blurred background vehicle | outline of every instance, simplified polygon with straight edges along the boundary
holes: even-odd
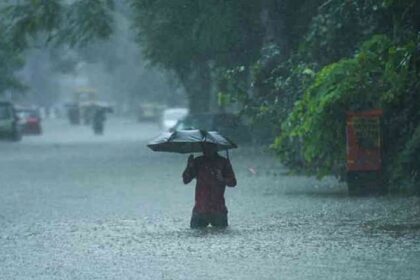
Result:
[[[158,121],[162,111],[165,109],[165,106],[163,105],[152,103],[143,103],[138,106],[137,113],[137,118],[138,122],[147,121]]]
[[[97,89],[85,87],[77,88],[71,95],[73,100],[66,102],[65,106],[67,113],[67,117],[71,125],[78,125],[82,123],[85,125],[90,125],[92,121],[94,112],[98,102],[98,94],[96,90]]]
[[[174,127],[178,122],[179,121],[184,118],[188,115],[188,109],[186,108],[169,108],[171,109],[167,109],[163,110],[161,118],[160,126],[162,130],[167,131],[168,131]]]
[[[9,102],[0,102],[0,136],[14,141],[20,141],[22,137],[21,129],[18,123],[18,116],[16,115],[16,111],[13,103]]]
[[[227,137],[236,143],[252,143],[252,137],[249,126],[244,123],[239,116],[231,113],[204,113],[202,114],[190,114],[185,117],[176,124],[170,131],[180,130],[184,130],[199,129],[210,131],[218,131],[223,135]]]
[[[87,101],[80,104],[79,105],[80,115],[83,121],[84,126],[85,125],[89,125],[91,124],[94,117],[95,111],[96,109],[95,102],[89,101]]]
[[[18,107],[16,107],[16,113],[19,119],[19,124],[21,127],[22,134],[33,135],[38,135],[42,134],[42,130],[40,110],[36,108]]]

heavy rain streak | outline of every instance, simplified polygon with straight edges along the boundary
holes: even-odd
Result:
[[[420,2],[389,0],[240,0],[2,0],[0,4],[0,280],[55,279],[292,279],[420,280]]]

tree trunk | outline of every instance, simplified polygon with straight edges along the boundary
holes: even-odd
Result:
[[[276,45],[279,49],[281,58],[284,59],[287,55],[289,51],[289,38],[285,18],[285,14],[287,14],[286,1],[282,0],[266,0],[262,2],[261,16],[260,14],[262,25],[264,26],[265,32],[263,42],[264,48],[272,44]]]
[[[210,106],[210,100],[211,88],[212,82],[210,72],[210,68],[207,62],[200,62],[195,64],[193,68],[189,71],[178,71],[178,74],[187,94],[189,105],[189,109],[192,114],[209,112]]]

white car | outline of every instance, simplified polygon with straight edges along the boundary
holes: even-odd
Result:
[[[161,126],[162,130],[167,131],[168,131],[176,125],[178,121],[182,119],[186,116],[188,115],[188,109],[184,108],[172,108],[170,109],[165,109],[162,114],[161,122]]]

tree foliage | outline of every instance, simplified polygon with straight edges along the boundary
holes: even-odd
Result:
[[[415,131],[420,121],[418,110],[420,106],[419,87],[419,35],[418,4],[414,1],[327,1],[318,11],[299,47],[287,62],[279,63],[283,65],[292,62],[291,71],[281,72],[272,71],[273,76],[268,75],[272,82],[268,83],[273,89],[278,81],[292,81],[297,71],[301,87],[295,87],[290,99],[294,100],[293,106],[283,101],[278,108],[287,107],[290,111],[282,114],[281,131],[273,147],[283,161],[294,169],[300,169],[319,176],[334,174],[340,176],[344,173],[345,155],[345,117],[347,111],[361,111],[376,108],[384,109],[384,165],[386,182],[398,182],[397,178],[405,178],[400,174],[406,174],[408,179],[419,166],[413,158],[412,152],[416,151],[417,140]],[[306,72],[310,78],[316,72],[313,79],[306,83],[303,77]],[[283,96],[285,90],[274,91],[274,96]],[[418,176],[409,182],[419,185]],[[281,65],[273,69],[281,69]],[[384,35],[374,35],[380,33]]]
[[[27,0],[2,4],[0,14],[2,18],[0,29],[0,59],[1,63],[0,68],[0,93],[13,88],[22,90],[24,88],[13,74],[24,64],[21,54],[22,51],[40,42],[58,45],[62,44],[77,45],[83,45],[95,39],[101,39],[108,38],[112,31],[112,18],[113,0],[78,0],[67,3],[61,0]]]
[[[262,126],[269,127],[277,135],[273,147],[283,162],[291,168],[320,176],[332,174],[342,176],[344,172],[345,156],[345,112],[379,108],[384,110],[384,134],[386,138],[383,157],[387,183],[403,178],[403,174],[418,174],[412,170],[420,168],[411,153],[417,150],[417,137],[415,131],[419,124],[419,83],[418,62],[420,18],[420,9],[418,1],[368,0],[344,1],[335,0],[323,1],[273,1],[263,1],[269,10],[265,28],[270,40],[265,41],[258,60],[245,71],[239,71],[240,65],[227,70],[222,76],[222,88],[243,103],[245,112]],[[244,75],[247,70],[250,75]]]
[[[15,47],[26,48],[30,39],[37,35],[44,37],[46,42],[52,42],[57,44],[64,43],[73,45],[78,44],[84,44],[97,38],[108,38],[112,31],[112,26],[113,20],[112,16],[113,0],[80,0],[72,1],[68,3],[61,0],[27,0],[6,6],[1,12],[6,19],[7,25],[12,38],[12,42]]]
[[[228,1],[212,0],[208,1],[178,0],[171,1],[155,0],[131,0],[132,6],[135,13],[134,27],[138,30],[138,38],[143,44],[145,54],[154,63],[171,68],[188,68],[189,63],[197,61],[211,61],[220,65],[234,65],[248,61],[257,55],[259,50],[258,38],[261,31],[259,24],[259,15],[260,5],[258,1]]]
[[[6,91],[12,89],[18,90],[22,90],[25,88],[14,75],[14,72],[21,68],[23,65],[23,60],[20,51],[16,50],[10,41],[7,35],[5,26],[0,21],[0,95]]]
[[[420,61],[416,53],[416,46],[420,44],[420,41],[409,41],[403,45],[396,45],[387,36],[374,36],[364,44],[354,58],[344,59],[325,67],[316,74],[314,82],[308,88],[301,100],[297,101],[292,112],[283,124],[283,134],[276,139],[275,147],[281,155],[287,152],[289,138],[296,138],[301,142],[302,154],[308,168],[312,169],[320,175],[330,174],[332,170],[343,169],[345,161],[345,138],[346,112],[367,110],[377,108],[383,108],[385,112],[385,131],[393,133],[391,135],[387,133],[386,144],[392,151],[391,143],[395,144],[402,140],[400,136],[405,125],[399,121],[401,110],[412,110],[403,120],[409,122],[418,120],[418,113],[413,111],[412,106],[420,105],[420,98],[414,89],[419,76],[416,66]],[[401,106],[406,100],[410,100],[411,105]]]
[[[138,33],[138,37],[144,49],[145,55],[152,63],[175,72],[185,87],[190,98],[190,106],[192,111],[205,111],[209,110],[210,89],[214,81],[212,77],[218,67],[230,67],[239,64],[250,64],[258,55],[261,39],[261,28],[259,20],[260,2],[256,1],[180,0],[169,1],[157,0],[131,0],[134,13],[134,26]]]

